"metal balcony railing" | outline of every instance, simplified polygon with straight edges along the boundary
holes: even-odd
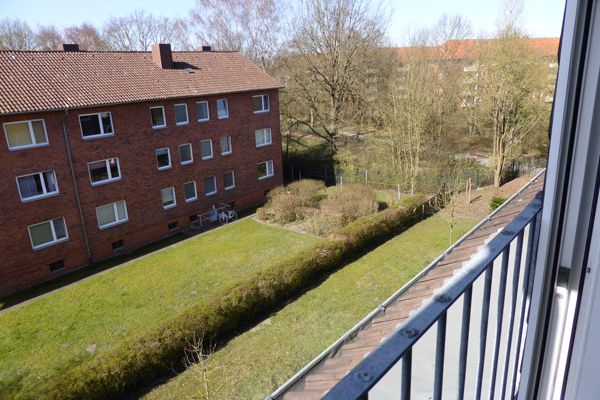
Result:
[[[411,316],[400,329],[392,334],[322,398],[329,400],[365,400],[371,398],[422,398],[445,399],[482,398],[513,399],[518,392],[524,343],[529,315],[529,307],[534,274],[542,202],[539,194],[518,216],[476,254],[438,293]],[[457,339],[448,346],[447,336]],[[432,328],[435,324],[435,336]]]

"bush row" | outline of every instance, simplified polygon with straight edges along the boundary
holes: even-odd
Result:
[[[310,248],[278,264],[269,270],[260,272],[241,283],[215,294],[205,301],[189,308],[152,329],[125,339],[113,348],[63,374],[54,380],[43,385],[37,393],[30,393],[32,398],[73,399],[114,399],[149,384],[156,379],[170,373],[181,364],[186,350],[195,338],[203,338],[203,344],[215,343],[228,337],[280,307],[327,275],[341,267],[343,263],[359,256],[370,247],[404,230],[434,212],[428,203],[409,203],[406,207],[386,210],[380,213],[359,218]]]

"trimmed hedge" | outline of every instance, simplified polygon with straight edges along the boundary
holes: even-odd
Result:
[[[268,271],[259,272],[243,282],[223,290],[204,301],[165,321],[153,329],[125,339],[112,349],[68,371],[54,380],[40,386],[37,393],[27,393],[26,397],[37,398],[64,399],[114,399],[149,384],[154,380],[171,372],[181,364],[191,340],[202,337],[205,344],[215,343],[233,334],[252,322],[262,318],[342,266],[344,262],[355,258],[369,248],[406,229],[434,212],[430,202],[419,204],[409,204],[406,208],[386,210],[380,213],[360,218],[310,248],[278,264]]]

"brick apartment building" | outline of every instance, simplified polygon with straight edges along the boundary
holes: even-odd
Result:
[[[62,51],[0,51],[0,123],[4,140],[0,140],[0,220],[2,224],[0,243],[0,294],[5,294],[155,240],[187,227],[197,214],[208,211],[217,203],[232,203],[241,208],[260,202],[266,191],[282,183],[281,150],[278,98],[279,83],[237,52],[216,52],[207,47],[197,52],[172,52],[169,44],[154,45],[151,52],[80,52],[77,45],[64,45]]]

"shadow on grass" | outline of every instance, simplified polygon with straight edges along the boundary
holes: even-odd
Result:
[[[95,263],[64,274],[26,289],[11,294],[0,299],[0,312],[9,308],[79,281],[127,262],[164,248],[213,229],[220,226],[218,224],[202,230],[190,228],[137,248],[126,254],[122,254],[101,262]],[[238,212],[240,218],[254,214],[256,210],[259,206],[254,206]]]

